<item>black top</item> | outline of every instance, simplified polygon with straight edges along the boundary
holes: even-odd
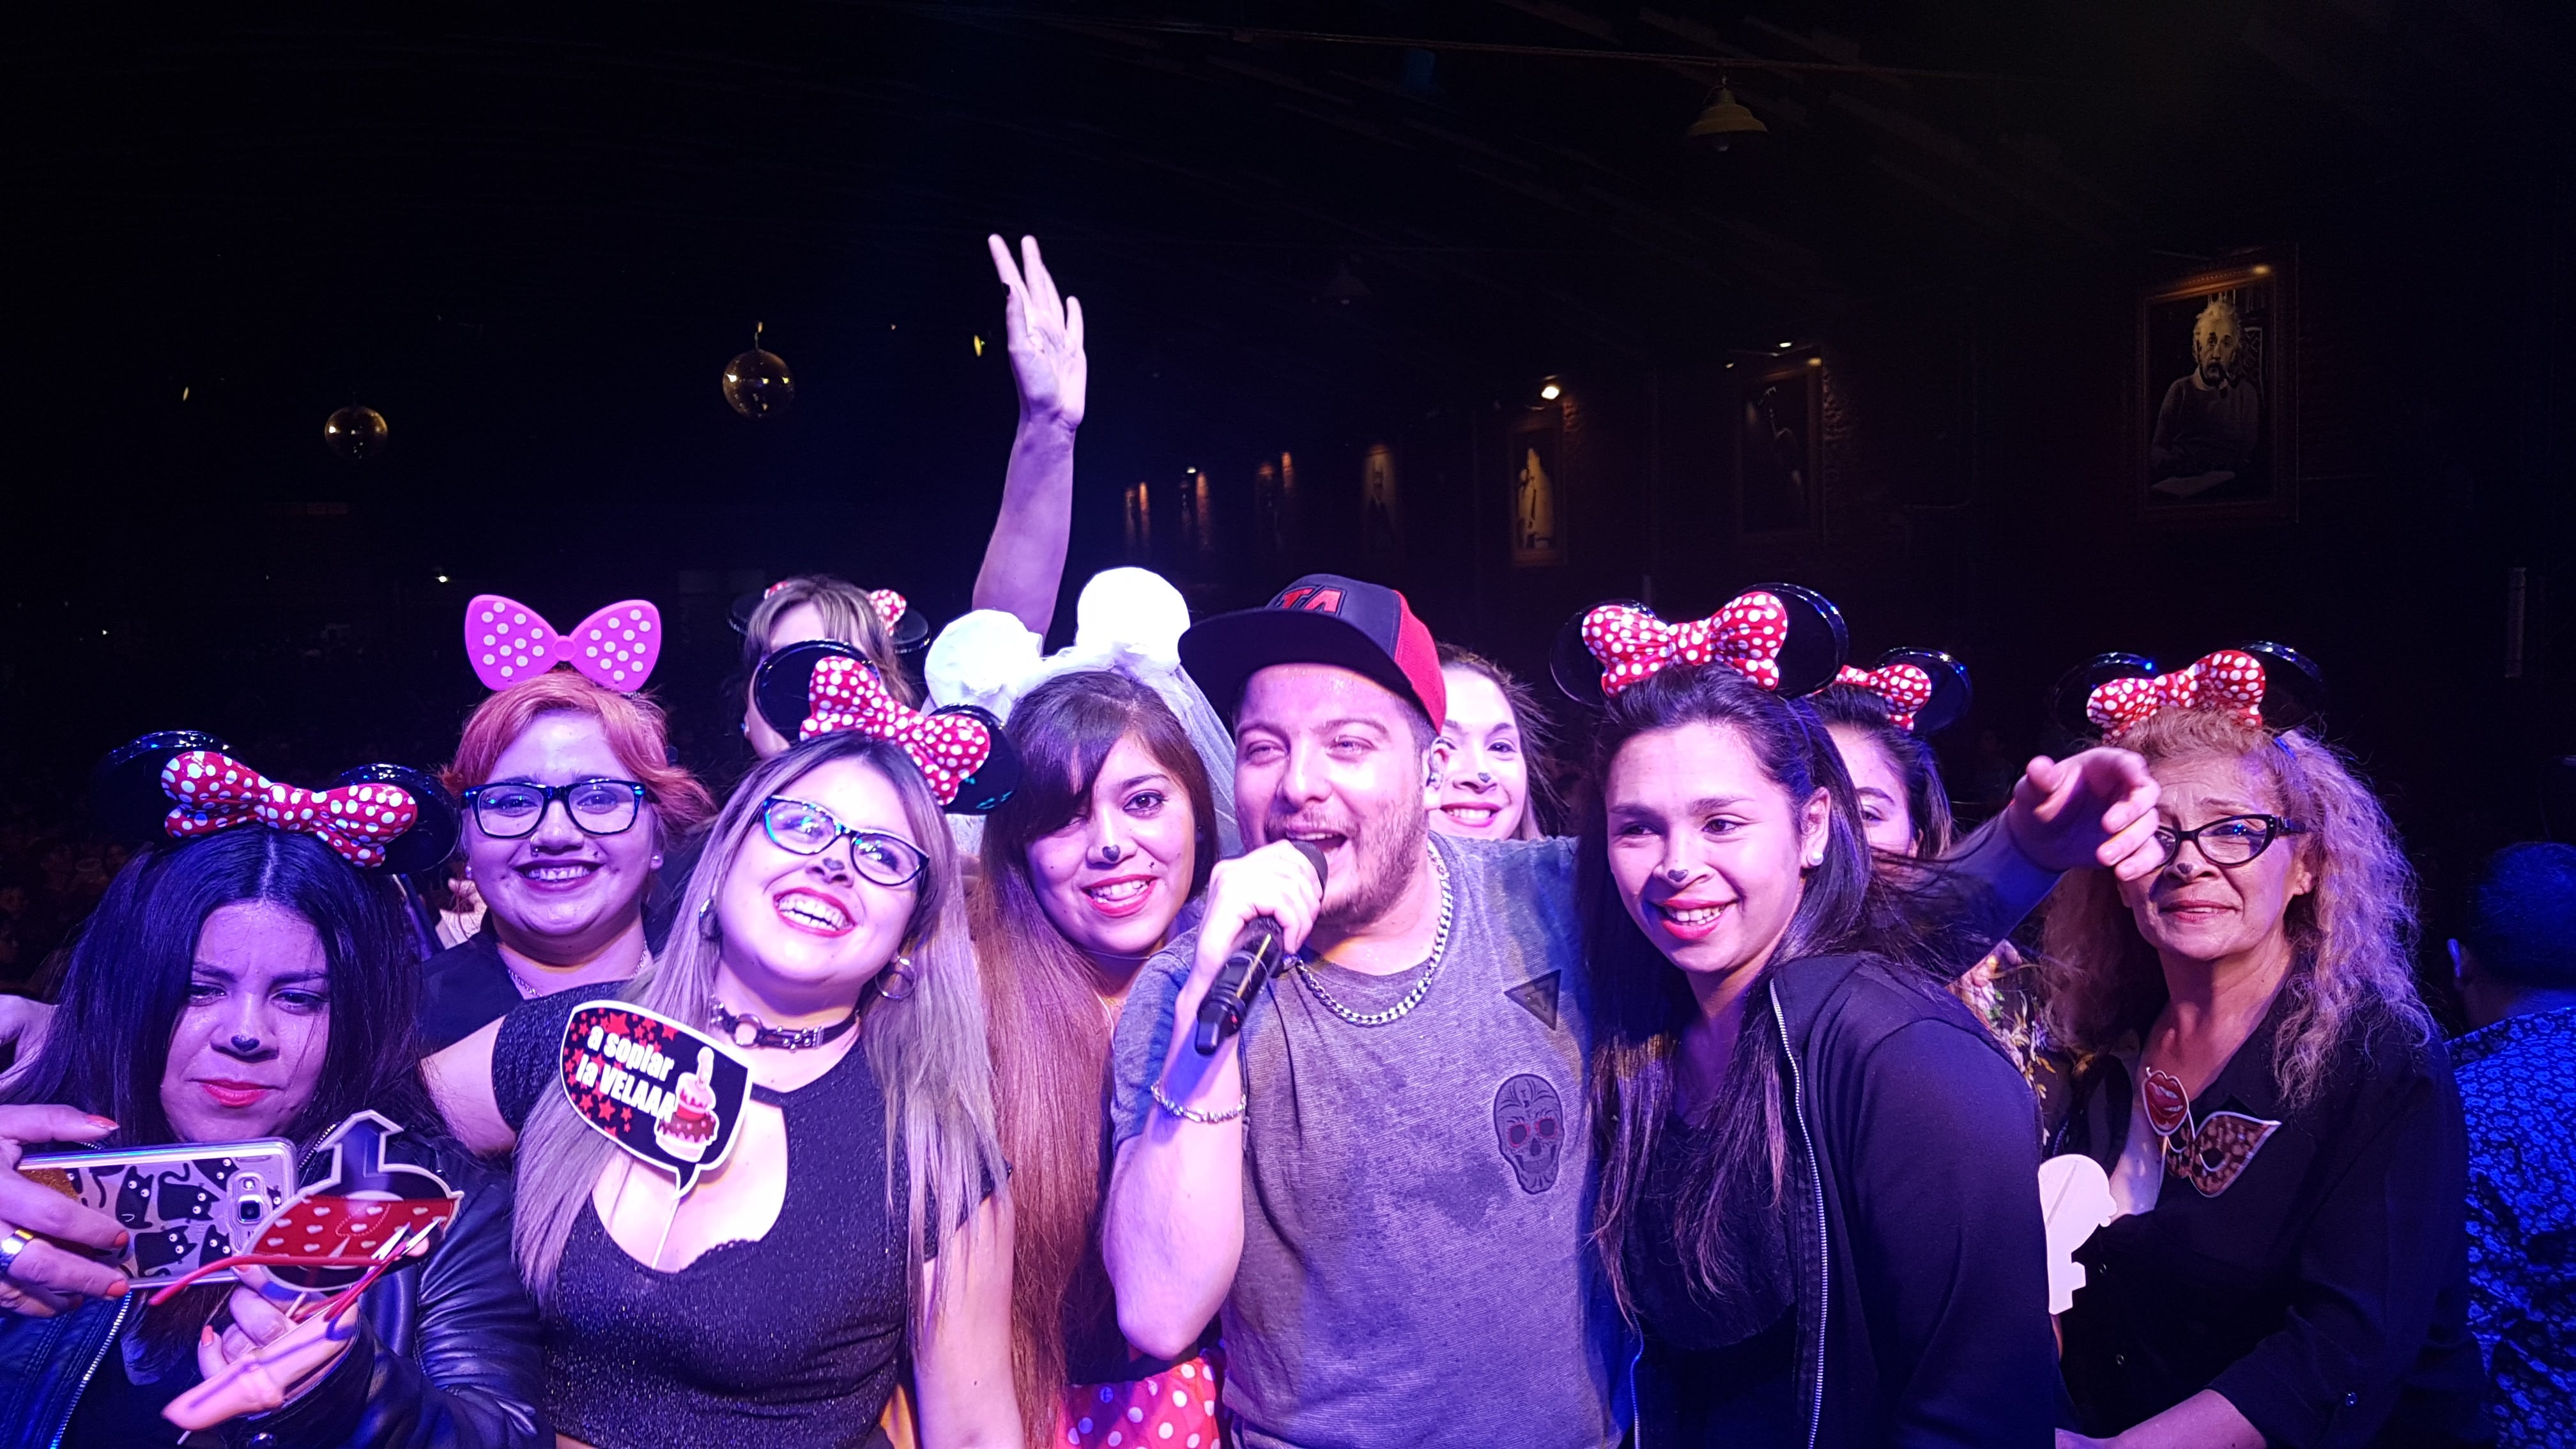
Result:
[[[440,1051],[505,1015],[520,1005],[523,999],[501,955],[496,933],[488,917],[475,935],[430,957],[422,963],[417,1028],[419,1050],[424,1056]]]
[[[2223,1111],[2281,1123],[2215,1197],[2167,1171],[2154,1209],[2109,1223],[2077,1251],[2089,1279],[2062,1320],[2064,1376],[2084,1432],[2107,1436],[2153,1416],[2206,1388],[2218,1391],[2275,1445],[2485,1443],[2483,1368],[2466,1330],[2465,1145],[2461,1106],[2441,1043],[2419,1043],[2385,1012],[2367,1011],[2334,1055],[2325,1082],[2306,1106],[2286,1110],[2270,1066],[2277,1033],[2294,997],[2285,989],[2254,1032],[2192,1105],[2192,1125]],[[2110,1170],[2124,1149],[2133,1111],[2130,1067],[2106,1054],[2081,1075],[2060,1150],[2087,1154]]]
[[[2018,1072],[1979,1023],[1928,974],[1872,956],[1809,956],[1779,965],[1749,1007],[1772,1018],[1766,1046],[1779,1053],[1788,1174],[1778,1216],[1749,1221],[1739,1251],[1786,1264],[1785,1280],[1729,1305],[1709,1305],[1669,1283],[1638,1282],[1647,1345],[1636,1381],[1641,1442],[1761,1446],[2014,1446],[2048,1449],[2055,1401],[2032,1099]],[[1668,1138],[1671,1160],[1650,1164],[1651,1179],[1668,1183],[1690,1141]],[[1678,1257],[1656,1249],[1643,1266],[1676,1275]],[[1649,1196],[1646,1220],[1668,1211]]]
[[[181,1343],[162,1355],[148,1352],[140,1335],[130,1331],[118,1337],[96,1367],[61,1442],[65,1449],[165,1449],[194,1436],[182,1435],[161,1413],[178,1395],[198,1385],[202,1378],[191,1343]],[[150,1382],[135,1382],[138,1373]]]
[[[1655,1435],[1656,1442],[1688,1446],[1804,1444],[1805,1419],[1798,1406],[1795,1343],[1797,1327],[1785,1219],[1778,1213],[1753,1213],[1737,1221],[1745,1235],[1734,1247],[1734,1258],[1751,1280],[1720,1301],[1691,1286],[1682,1266],[1674,1229],[1675,1199],[1690,1163],[1710,1151],[1709,1134],[1679,1122],[1668,1123],[1647,1166],[1634,1227],[1624,1243],[1626,1277],[1645,1333],[1650,1372],[1672,1390],[1669,1430]]]
[[[893,1388],[906,1343],[907,1292],[903,1222],[886,1208],[889,1163],[884,1098],[861,1049],[854,1047],[825,1076],[792,1092],[753,1091],[783,1113],[789,1151],[788,1182],[778,1219],[763,1239],[717,1245],[677,1272],[654,1272],[616,1245],[587,1201],[570,1234],[557,1280],[557,1306],[545,1325],[548,1413],[560,1432],[606,1449],[742,1444],[778,1449],[867,1444]],[[559,1090],[559,1045],[573,1009],[604,994],[586,987],[528,1001],[507,1016],[495,1047],[492,1085],[503,1118],[518,1127],[544,1091]]]

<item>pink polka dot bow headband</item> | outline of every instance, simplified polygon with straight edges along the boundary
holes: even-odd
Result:
[[[618,692],[631,693],[643,688],[661,652],[663,630],[658,608],[646,600],[630,599],[600,608],[569,631],[558,631],[533,609],[496,593],[476,596],[466,608],[463,630],[468,659],[481,683],[497,691],[566,663],[593,681]]]
[[[764,719],[782,735],[805,741],[845,731],[896,744],[914,763],[943,809],[956,814],[985,814],[1008,798],[1019,778],[1020,759],[998,720],[987,711],[966,704],[923,712],[904,704],[887,690],[875,667],[848,644],[816,639],[781,648],[764,660],[754,680],[754,700]]]
[[[94,803],[109,830],[134,839],[164,838],[185,842],[253,826],[312,836],[354,867],[414,871],[441,864],[454,847],[458,823],[457,805],[443,788],[423,772],[388,763],[348,770],[332,786],[310,790],[274,780],[236,758],[219,738],[194,732],[175,731],[145,736],[109,754],[93,780]]]
[[[1581,703],[1602,703],[1672,667],[1723,664],[1765,690],[1792,697],[1811,693],[1832,681],[1842,665],[1848,642],[1838,610],[1821,596],[1790,584],[1767,584],[1739,595],[1709,617],[1681,623],[1666,622],[1643,604],[1610,602],[1586,611],[1561,631],[1551,667],[1559,686]]]
[[[1965,713],[1973,695],[1965,666],[1941,651],[1909,648],[1889,651],[1872,669],[1846,665],[1837,674],[1834,685],[1864,691],[1884,702],[1890,725],[1917,735],[1928,735],[1947,727]]]
[[[2311,661],[2285,646],[2260,641],[2210,652],[2183,669],[2159,674],[2151,660],[2131,654],[2103,654],[2068,674],[2056,688],[2056,714],[2072,734],[2096,733],[2113,743],[2149,719],[2169,710],[2212,711],[2250,729],[2286,730],[2308,721],[2324,708],[2323,675]]]

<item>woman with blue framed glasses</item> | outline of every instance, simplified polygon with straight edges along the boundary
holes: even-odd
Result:
[[[1011,1224],[986,1051],[983,1004],[943,802],[905,748],[850,731],[812,739],[754,768],[713,826],[666,947],[635,980],[527,1002],[428,1062],[431,1084],[460,1139],[481,1152],[516,1151],[517,1263],[543,1311],[550,1420],[565,1440],[606,1449],[758,1443],[770,1449],[865,1443],[908,1363],[923,1446],[1021,1443],[1011,1384]],[[638,1167],[575,1115],[561,1087],[560,1047],[573,1010],[612,996],[727,1038],[751,1068],[752,1102],[729,1154],[678,1200],[671,1180]]]
[[[2061,1432],[2060,1446],[2484,1443],[2482,1366],[2465,1328],[2465,1140],[2461,1105],[2443,1048],[2413,983],[2413,878],[2385,810],[2333,750],[2301,729],[2270,728],[2207,688],[2156,704],[2113,741],[2143,755],[2160,788],[2157,871],[2130,882],[2087,871],[2065,881],[2047,907],[2043,952],[2050,1034],[2081,1061],[2058,1150],[2090,1156],[2110,1175],[2115,1216],[2076,1251],[2087,1278],[2060,1319],[2063,1374],[2081,1433]]]
[[[650,701],[603,687],[567,669],[543,673],[489,696],[467,721],[455,757],[441,777],[466,805],[460,868],[487,906],[479,933],[424,962],[419,1027],[424,1051],[448,1047],[526,999],[580,986],[624,981],[648,961],[646,914],[665,855],[692,838],[715,812],[714,800],[693,775],[670,761],[664,717]]]

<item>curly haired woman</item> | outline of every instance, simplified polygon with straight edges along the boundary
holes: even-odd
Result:
[[[2049,905],[2044,935],[2051,1034],[2084,1060],[2060,1150],[2090,1155],[2110,1173],[2117,1216],[2077,1251],[2089,1279],[2061,1319],[2064,1377],[2085,1434],[2060,1433],[2060,1444],[2237,1446],[2483,1443],[2482,1372],[2465,1328],[2464,1130],[2451,1068],[2412,980],[2413,878],[2384,809],[2332,749],[2296,729],[2273,733],[2208,709],[2166,709],[2130,728],[2116,743],[2143,754],[2159,786],[2161,869],[2130,882],[2089,871],[2067,880]]]

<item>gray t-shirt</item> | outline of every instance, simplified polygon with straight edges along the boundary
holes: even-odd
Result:
[[[1456,908],[1445,957],[1421,1002],[1395,1022],[1364,1028],[1337,1017],[1294,971],[1273,978],[1247,1017],[1241,1039],[1249,1097],[1244,1252],[1221,1316],[1228,1368],[1224,1395],[1249,1449],[1330,1449],[1397,1444],[1593,1449],[1619,1439],[1612,1398],[1624,1337],[1587,1240],[1594,1194],[1584,1067],[1589,1041],[1571,840],[1487,843],[1432,837],[1449,868]],[[1171,1037],[1173,1006],[1195,951],[1195,933],[1177,939],[1142,970],[1114,1037],[1113,1135],[1120,1145],[1142,1132]],[[1314,982],[1357,1015],[1390,1008],[1421,980],[1421,968],[1381,978],[1318,963]]]

